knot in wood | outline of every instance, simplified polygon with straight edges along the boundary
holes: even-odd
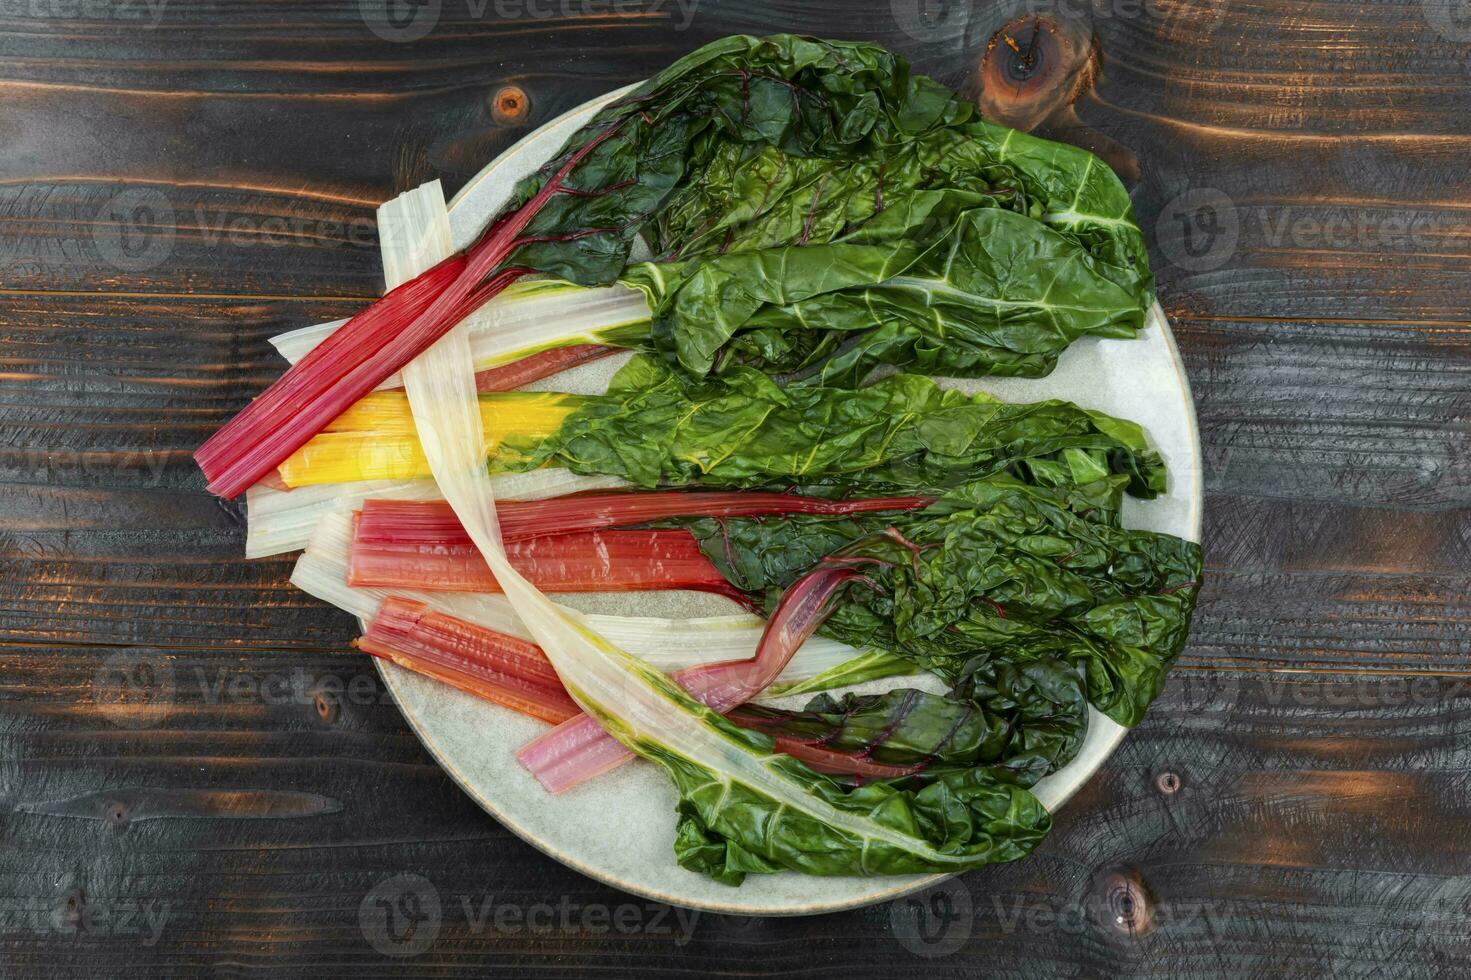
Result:
[[[1090,26],[1078,17],[1037,16],[1017,17],[997,31],[988,44],[979,68],[979,105],[985,117],[1023,131],[1032,130],[1059,109],[1069,105],[1092,85],[1096,64],[1095,47]]]
[[[1121,939],[1134,939],[1149,934],[1157,927],[1155,898],[1141,875],[1135,868],[1115,867],[1099,873],[1094,879],[1091,902],[1097,915],[1098,924],[1109,934]]]
[[[529,118],[530,106],[529,95],[518,85],[505,85],[496,91],[491,100],[492,114],[495,121],[503,125],[521,125]]]
[[[330,724],[336,722],[340,715],[340,701],[328,692],[318,691],[313,696],[313,707],[319,719],[324,722]]]

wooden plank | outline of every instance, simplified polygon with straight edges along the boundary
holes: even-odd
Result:
[[[189,492],[92,490],[13,485],[0,498],[0,614],[0,639],[19,641],[228,645],[248,650],[339,650],[357,633],[352,620],[290,587],[291,556],[244,562],[242,517],[237,507]],[[1272,499],[1213,496],[1208,506],[1205,541],[1206,585],[1182,663],[1461,671],[1471,632],[1471,523],[1465,511],[1398,511],[1369,507],[1323,507]]]
[[[263,339],[280,329],[346,314],[379,288],[371,208],[396,190],[436,175],[452,190],[531,126],[653,70],[715,35],[784,29],[880,39],[955,87],[969,86],[997,26],[1042,4],[702,3],[689,23],[677,3],[549,8],[445,3],[427,36],[406,44],[375,35],[352,0],[169,2],[154,26],[123,17],[139,5],[0,5],[0,84],[6,152],[0,159],[0,810],[0,970],[5,976],[240,973],[390,976],[737,974],[896,976],[1458,975],[1468,953],[1465,651],[1471,648],[1471,527],[1468,523],[1467,179],[1471,41],[1439,0],[1407,5],[1326,0],[1059,4],[1099,36],[1102,69],[1067,132],[1114,140],[1138,161],[1137,206],[1197,396],[1206,455],[1208,577],[1192,642],[1160,703],[1059,819],[1057,832],[1033,861],[968,876],[922,902],[796,921],[674,917],[544,859],[481,813],[427,756],[348,641],[352,623],[288,588],[289,561],[242,562],[239,509],[204,498],[187,452],[279,371]],[[385,908],[426,927],[409,874],[422,876],[442,903],[439,928],[421,955],[386,956],[363,927]],[[530,111],[507,119],[497,97],[510,84],[529,96]]]
[[[373,32],[371,3],[180,3],[139,2],[90,5],[105,16],[0,21],[0,90],[6,93],[8,125],[30,135],[0,161],[0,283],[10,289],[217,293],[279,297],[311,294],[370,298],[381,289],[373,211],[378,203],[409,186],[439,175],[451,192],[526,131],[597,95],[645,76],[686,49],[668,29],[680,8],[663,0],[590,6],[587,16],[567,18],[554,6],[512,4],[516,15],[504,20],[488,4],[434,3],[436,23],[422,45],[395,43],[391,24]],[[529,105],[508,117],[497,98],[509,85],[529,95]],[[159,21],[157,29],[119,30],[123,7]],[[194,56],[203,44],[211,50],[208,60]]]
[[[1197,401],[1211,491],[1346,503],[1370,503],[1412,509],[1461,505],[1471,493],[1471,328],[1406,324],[1199,320],[1184,318],[1173,324]],[[33,295],[0,300],[0,477],[25,482],[182,489],[200,486],[188,453],[279,374],[286,364],[265,341],[275,333],[353,312],[355,302]]]
[[[1471,327],[1447,325],[1197,320],[1182,317],[1172,324],[1187,369],[1199,419],[1208,490],[1238,495],[1411,509],[1464,507],[1471,498]]]
[[[119,33],[86,18],[42,20],[40,31],[0,33],[0,46],[23,55],[0,62],[0,78],[16,128],[32,135],[0,164],[0,230],[8,288],[372,296],[380,283],[369,232],[372,206],[404,186],[438,174],[452,190],[525,130],[601,92],[639,78],[709,38],[740,30],[832,30],[830,8],[700,7],[687,25],[679,5],[651,1],[564,18],[476,16],[477,5],[443,4],[433,30],[410,46],[375,37],[356,4],[322,4],[282,29],[277,5],[168,4],[166,30]],[[1139,160],[1138,214],[1152,241],[1162,300],[1173,314],[1466,322],[1471,138],[1459,109],[1471,95],[1470,42],[1428,16],[1406,16],[1399,5],[1300,0],[1288,17],[1278,3],[1211,4],[1198,16],[1164,3],[1102,4],[1090,17],[1100,40],[1104,71],[1077,106],[1080,119]],[[969,84],[994,32],[1022,7],[1005,4],[948,14],[942,31],[904,2],[843,14],[848,34],[889,43],[954,86]],[[527,95],[531,110],[509,121],[496,112],[496,94],[510,84]],[[179,55],[207,38],[215,57],[205,62]],[[1415,58],[1384,58],[1387,35]],[[1338,43],[1322,45],[1323,24],[1332,24]],[[1337,137],[1360,133],[1348,152]],[[70,55],[82,38],[89,56]]]
[[[1467,638],[1471,527],[1462,508],[1468,489],[1468,349],[1461,328],[1323,323],[1290,324],[1186,320],[1176,325],[1199,405],[1208,490],[1206,549],[1210,573],[1187,661],[1457,669]],[[7,375],[0,393],[0,462],[9,489],[0,499],[0,607],[7,612],[2,635],[19,640],[186,644],[227,640],[249,648],[338,646],[351,636],[350,623],[288,587],[289,559],[243,562],[241,509],[206,497],[188,454],[201,440],[273,377],[281,364],[264,341],[273,332],[347,312],[349,304],[33,296],[0,301],[0,363]]]
[[[1465,653],[1471,646],[1471,519],[1466,510],[1405,512],[1371,507],[1323,506],[1271,499],[1213,496],[1208,499],[1205,538],[1206,580],[1182,663],[1204,667],[1230,663],[1299,667],[1353,666],[1400,670],[1466,670]]]
[[[1329,673],[1189,672],[1175,682],[1100,774],[1060,814],[1055,834],[1030,861],[967,875],[929,899],[919,935],[908,903],[813,918],[765,921],[671,912],[587,880],[515,840],[461,794],[415,742],[358,655],[280,657],[218,649],[112,650],[17,646],[0,657],[7,848],[0,850],[0,907],[9,926],[5,954],[19,974],[41,965],[79,977],[103,972],[111,957],[165,976],[213,964],[277,973],[349,967],[378,976],[447,976],[472,965],[517,973],[648,975],[677,955],[686,969],[724,974],[755,953],[765,973],[879,976],[1256,975],[1432,965],[1470,952],[1464,927],[1471,851],[1458,829],[1471,809],[1464,770],[1471,720],[1471,695],[1462,679]],[[399,875],[419,875],[440,901],[439,929],[423,954],[397,959],[381,957],[364,935],[363,900],[424,887]],[[95,931],[62,944],[43,919],[70,898],[100,910],[150,909],[162,923],[159,941]],[[354,692],[322,712],[309,693],[329,678]],[[1120,896],[1131,887],[1143,905],[1119,928]],[[624,926],[600,925],[588,908],[623,916]],[[123,709],[131,705],[161,709],[144,719]]]
[[[338,649],[349,637],[350,620],[290,586],[291,558],[243,561],[243,515],[240,506],[196,493],[157,491],[109,491],[11,485],[4,494],[0,550],[5,556],[5,573],[0,578],[0,638],[111,644],[144,642],[174,644],[214,640],[247,648]]]
[[[200,443],[282,373],[287,364],[266,341],[271,335],[350,314],[361,305],[352,301],[268,300],[35,295],[0,299],[0,478],[36,484],[178,491],[203,487],[190,455]]]
[[[340,195],[324,191],[249,184],[250,177],[223,178],[218,186],[196,186],[188,178],[106,177],[79,180],[17,178],[0,187],[0,232],[6,236],[0,259],[4,287],[10,291],[163,293],[272,298],[317,295],[370,299],[382,291],[374,213],[379,197]]]
[[[1093,3],[1088,20],[1101,52],[1098,78],[1075,106],[1080,121],[1126,148],[1139,163],[1136,209],[1148,237],[1162,301],[1171,315],[1251,316],[1466,322],[1471,211],[1466,208],[1471,131],[1461,107],[1471,98],[1471,34],[1458,27],[1451,3],[1348,3],[1337,0],[1235,0],[1229,3]],[[1382,57],[1389,37],[1397,50],[1416,52],[1413,58]]]

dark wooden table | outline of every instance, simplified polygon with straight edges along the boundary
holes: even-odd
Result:
[[[1471,599],[1471,6],[1463,0],[1107,0],[997,4],[951,0],[410,0],[388,12],[380,0],[3,0],[0,16],[0,969],[4,977],[780,974],[841,977],[1030,976],[1466,975],[1471,948]],[[241,507],[205,496],[190,451],[280,371],[268,335],[353,312],[382,288],[372,220],[377,202],[435,175],[452,191],[523,132],[720,34],[783,30],[880,40],[1016,123],[1096,147],[1130,180],[1198,406],[1206,460],[1208,580],[1189,650],[1147,720],[1059,817],[1056,832],[1030,861],[968,875],[916,901],[786,921],[683,915],[587,880],[522,843],[466,799],[421,747],[350,642],[352,623],[287,586],[289,559],[243,562]]]

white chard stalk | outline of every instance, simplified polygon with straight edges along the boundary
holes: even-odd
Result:
[[[433,479],[381,480],[312,485],[282,491],[259,483],[246,492],[247,519],[246,558],[258,558],[304,549],[321,517],[334,512],[355,510],[366,499],[437,501],[444,498]],[[580,475],[561,467],[549,467],[522,473],[499,474],[490,478],[498,497],[511,500],[538,500],[586,491],[616,489],[629,485],[618,477]]]
[[[476,372],[492,368],[553,348],[582,344],[608,344],[614,346],[619,334],[637,333],[649,324],[651,313],[643,292],[626,286],[584,287],[560,280],[534,279],[517,281],[463,321],[470,335],[471,356]],[[338,320],[290,331],[270,338],[270,343],[293,365],[348,321]],[[402,375],[395,373],[378,386],[379,390],[403,387]],[[385,242],[384,252],[397,249]]]

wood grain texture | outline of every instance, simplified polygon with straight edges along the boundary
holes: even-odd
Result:
[[[1464,835],[1471,764],[1471,319],[1471,33],[1452,0],[1095,0],[1091,3],[772,0],[409,4],[375,34],[372,0],[65,3],[0,4],[0,970],[7,977],[735,975],[894,977],[1461,976],[1467,958],[1471,863]],[[526,130],[724,33],[787,30],[879,40],[972,95],[993,33],[1020,14],[1060,16],[1097,43],[1091,85],[1045,125],[1061,137],[1119,148],[1196,397],[1205,452],[1207,581],[1191,643],[1159,704],[1075,800],[1038,856],[890,906],[794,921],[680,915],[584,879],[517,840],[463,796],[412,736],[363,657],[349,651],[352,622],[288,587],[289,560],[241,561],[241,509],[206,497],[188,453],[280,372],[268,335],[352,312],[381,289],[372,210],[394,192],[435,175],[452,191]],[[390,40],[398,29],[437,8],[431,30],[409,44]],[[501,97],[514,85],[526,111],[507,117]]]
[[[914,931],[907,901],[839,915],[767,921],[671,911],[601,886],[529,851],[476,809],[420,750],[360,654],[281,657],[216,649],[11,648],[0,662],[6,844],[0,852],[0,897],[10,964],[101,974],[118,955],[152,975],[182,975],[200,966],[280,975],[351,970],[377,976],[453,976],[468,968],[575,976],[693,972],[779,975],[928,976],[966,973],[984,961],[984,976],[1260,975],[1355,969],[1393,972],[1411,934],[1430,964],[1471,954],[1465,930],[1471,850],[1458,830],[1470,811],[1462,762],[1471,736],[1471,693],[1462,679],[1369,674],[1184,671],[1114,758],[1061,815],[1056,832],[1029,862],[966,875],[924,900],[923,931]],[[363,902],[402,875],[420,876],[441,902],[435,941],[423,954],[397,961],[381,957],[364,937]],[[60,946],[32,920],[73,900],[111,912],[135,906],[162,918],[158,941],[94,930]],[[612,909],[625,923],[602,934],[582,923],[588,909]],[[1119,898],[1132,881],[1141,903],[1120,929]],[[156,707],[145,723],[129,711]],[[968,901],[968,917],[948,919]]]
[[[1471,503],[1471,328],[1455,324],[1433,325],[1358,322],[1193,320],[1176,318],[1173,328],[1185,358],[1199,417],[1209,490],[1329,504],[1355,504],[1403,510],[1426,509],[1453,511]]]

